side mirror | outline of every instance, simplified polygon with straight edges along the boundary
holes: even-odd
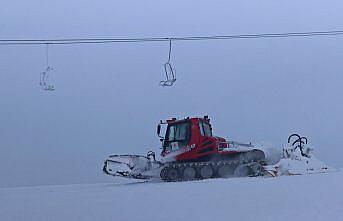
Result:
[[[158,124],[157,129],[157,135],[160,136],[161,126],[162,125]]]

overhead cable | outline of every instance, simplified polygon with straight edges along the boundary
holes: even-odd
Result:
[[[50,39],[0,39],[0,45],[28,45],[57,44],[96,44],[119,43],[123,43],[146,42],[153,42],[170,41],[171,39],[174,41],[187,41],[210,40],[219,40],[242,39],[246,39],[269,38],[279,38],[302,37],[327,36],[332,36],[343,35],[343,30],[336,30],[332,31],[324,31],[302,32],[276,33],[249,34],[229,35],[200,36],[173,37],[158,37],[136,38],[72,38]]]

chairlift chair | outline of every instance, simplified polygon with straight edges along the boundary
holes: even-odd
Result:
[[[171,58],[172,44],[172,39],[169,39],[169,45],[168,60],[164,65],[165,74],[166,76],[166,80],[164,80],[160,81],[160,86],[164,87],[167,86],[171,86],[175,83],[176,79],[176,71],[172,66],[170,62]]]

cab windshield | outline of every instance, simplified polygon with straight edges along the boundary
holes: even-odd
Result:
[[[168,127],[166,133],[164,144],[164,151],[172,151],[177,150],[187,145],[191,136],[191,131],[190,122],[180,122],[182,123],[170,124]]]
[[[180,123],[172,125],[170,125],[167,131],[166,138],[166,142],[177,142],[184,141],[188,139],[190,135],[190,126],[188,122],[183,122],[185,123]]]

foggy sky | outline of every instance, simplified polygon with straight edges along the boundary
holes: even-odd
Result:
[[[45,69],[45,46],[0,46],[0,186],[109,182],[114,180],[102,174],[101,170],[103,159],[111,153],[130,153],[145,154],[149,149],[159,152],[160,143],[155,133],[158,120],[173,117],[210,115],[215,135],[242,142],[269,142],[279,149],[291,133],[296,132],[308,137],[318,158],[335,167],[342,167],[342,133],[343,129],[342,74],[343,36],[304,38],[229,40],[183,42],[173,42],[172,62],[177,72],[177,81],[172,88],[160,88],[157,83],[164,77],[163,65],[168,55],[168,42],[106,44],[102,45],[55,45],[50,47],[51,65],[54,69],[51,75],[51,82],[57,87],[55,92],[42,91],[39,86],[39,73]],[[342,1],[289,1],[113,1],[61,1],[33,0],[28,1],[4,0],[0,8],[0,38],[90,38],[113,37],[164,37],[319,31],[343,29]]]

